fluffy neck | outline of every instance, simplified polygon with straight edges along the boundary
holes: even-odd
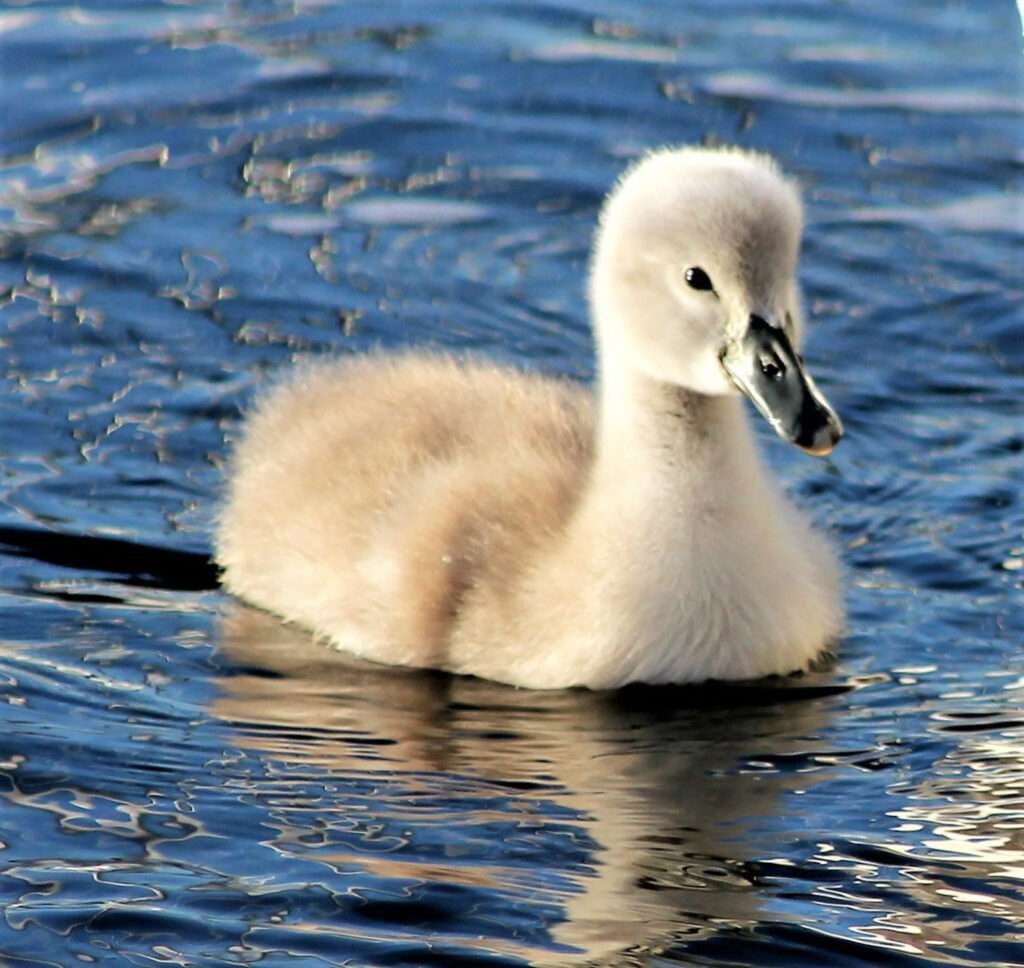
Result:
[[[684,493],[695,491],[725,502],[731,494],[756,488],[763,478],[761,466],[742,402],[738,396],[711,396],[655,380],[601,353],[598,385],[599,409],[593,486],[626,496],[642,494],[648,503],[665,499],[675,503]]]

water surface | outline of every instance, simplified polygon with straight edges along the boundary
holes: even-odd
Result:
[[[342,4],[311,0],[22,2],[0,3],[0,709],[0,960],[12,965],[786,965],[1002,965],[1024,962],[1023,406],[1024,80],[1020,22],[1010,3],[636,2]],[[650,146],[677,141],[734,142],[771,151],[805,184],[809,220],[803,270],[811,328],[807,357],[849,433],[831,460],[813,461],[765,436],[765,450],[799,503],[834,536],[846,562],[850,627],[835,667],[804,679],[731,688],[536,694],[469,680],[360,667],[222,596],[206,559],[223,464],[245,403],[280,368],[299,356],[419,345],[475,351],[586,381],[593,366],[583,291],[590,234],[602,195],[628,162]]]

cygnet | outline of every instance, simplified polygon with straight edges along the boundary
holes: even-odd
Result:
[[[737,149],[682,147],[651,152],[625,173],[603,204],[590,271],[589,298],[597,349],[596,388],[468,358],[413,352],[352,357],[300,366],[255,405],[236,447],[215,544],[224,586],[239,597],[306,628],[331,645],[382,663],[447,670],[531,688],[614,688],[631,682],[664,683],[746,679],[805,670],[838,639],[843,621],[837,556],[781,492],[760,459],[741,397],[746,395],[779,435],[813,455],[827,455],[843,434],[840,421],[811,379],[800,353],[804,321],[796,274],[803,215],[798,190],[768,156]]]

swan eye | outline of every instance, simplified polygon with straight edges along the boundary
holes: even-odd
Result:
[[[710,278],[704,270],[699,267],[690,267],[685,270],[684,277],[687,283],[692,289],[704,291],[710,291],[714,289]]]
[[[764,376],[773,381],[777,381],[783,378],[785,371],[785,365],[772,354],[771,356],[762,356],[759,361],[761,371]]]

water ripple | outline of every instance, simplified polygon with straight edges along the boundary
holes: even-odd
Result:
[[[6,963],[496,965],[980,965],[1021,963],[1022,679],[1024,512],[1021,496],[1020,24],[1010,4],[903,3],[713,2],[480,3],[470,19],[459,4],[145,2],[39,0],[0,13],[6,72],[0,157],[0,677],[0,959]],[[835,537],[847,567],[849,627],[834,664],[799,679],[720,687],[547,695],[357,664],[258,613],[232,610],[217,588],[208,545],[226,452],[250,397],[293,358],[415,344],[473,351],[587,380],[593,369],[584,293],[591,233],[600,198],[631,158],[664,141],[737,142],[775,152],[806,188],[808,227],[803,270],[810,321],[807,355],[849,432],[833,459],[813,463],[764,437],[766,453],[799,502]]]

